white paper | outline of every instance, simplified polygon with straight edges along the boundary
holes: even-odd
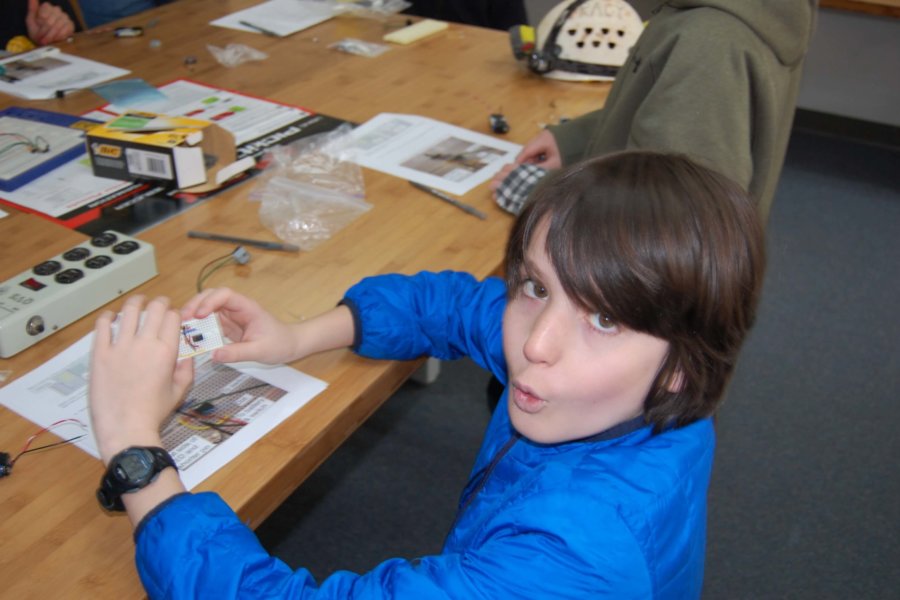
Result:
[[[5,72],[0,78],[0,92],[32,100],[54,98],[57,91],[84,89],[94,85],[130,73],[127,70],[63,53],[58,48],[47,46],[24,53],[0,58],[0,65],[4,66]]]
[[[382,113],[356,128],[350,134],[350,159],[363,166],[457,195],[463,195],[478,185],[488,180],[506,164],[512,162],[521,149],[520,145],[431,119],[413,115]]]
[[[323,3],[298,0],[269,0],[253,7],[236,12],[215,20],[210,24],[222,27],[244,31],[262,33],[260,29],[268,31],[280,36],[287,36],[327,20],[335,15],[333,10]],[[256,25],[258,29],[241,22]]]
[[[249,362],[215,367],[206,354],[195,359],[195,384],[182,408],[212,399],[217,411],[227,407],[231,413],[227,421],[216,422],[216,427],[205,426],[197,419],[175,415],[162,426],[163,444],[179,465],[180,476],[187,489],[192,489],[275,427],[327,387],[327,383],[286,366],[267,366]],[[98,459],[99,455],[91,428],[87,398],[90,352],[93,337],[91,333],[36,369],[0,389],[0,403],[43,428],[64,419],[77,419],[84,427],[68,422],[51,430],[65,440],[86,432],[84,437],[72,443]],[[220,415],[208,417],[219,421]]]
[[[25,184],[13,191],[0,192],[3,199],[9,202],[52,217],[58,218],[70,212],[124,188],[131,186],[132,182],[95,176],[86,153]]]

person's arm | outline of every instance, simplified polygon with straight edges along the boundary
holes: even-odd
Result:
[[[558,159],[561,165],[570,165],[587,158],[585,154],[593,136],[597,135],[601,120],[606,116],[602,108],[585,114],[560,124],[549,126],[546,131],[550,134],[556,144]]]
[[[192,360],[176,361],[183,315],[168,308],[168,300],[161,298],[148,302],[142,323],[143,297],[136,296],[126,301],[114,336],[112,313],[104,313],[97,321],[92,355],[89,400],[92,424],[103,464],[107,465],[114,455],[131,446],[162,446],[158,427],[183,397],[192,382]],[[216,310],[226,334],[237,342],[215,350],[214,360],[225,362],[249,360],[271,363],[288,362],[320,351],[349,346],[353,338],[353,320],[347,307],[338,307],[313,319],[288,326],[277,320],[253,301],[227,289],[214,289],[198,296],[183,309],[185,315],[203,317]],[[153,483],[136,492],[124,494],[121,499],[135,527],[156,505],[185,490],[174,469],[164,469]]]
[[[181,321],[178,312],[168,309],[168,301],[160,298],[149,303],[142,324],[143,297],[137,296],[126,301],[118,322],[118,332],[113,331],[114,314],[105,311],[97,320],[91,360],[91,374],[89,382],[89,401],[92,426],[103,464],[107,465],[113,456],[131,446],[161,446],[159,426],[185,394],[192,380],[193,374],[191,361],[176,362],[178,350]],[[169,468],[162,471],[154,482],[141,490],[123,495],[123,501],[133,525],[137,524],[149,510],[173,495],[185,491],[174,469]]]
[[[352,311],[356,324],[354,328],[356,333],[352,348],[361,355],[371,358],[407,360],[427,355],[442,359],[454,359],[467,356],[505,381],[505,361],[502,354],[502,317],[506,302],[506,286],[502,280],[493,277],[480,282],[468,273],[446,271],[439,273],[422,272],[412,276],[398,275],[385,275],[363,279],[345,294],[343,302]]]
[[[340,570],[318,583],[306,569],[293,570],[263,548],[254,534],[219,497],[211,493],[178,496],[169,502],[164,510],[151,516],[136,534],[136,564],[149,598],[190,599],[199,597],[322,600],[381,600],[532,598],[644,598],[652,596],[651,575],[642,550],[632,530],[621,517],[615,505],[573,494],[567,490],[517,501],[505,511],[484,516],[483,525],[466,533],[475,538],[438,554],[410,560],[388,559],[362,575]],[[578,510],[561,510],[574,505]]]

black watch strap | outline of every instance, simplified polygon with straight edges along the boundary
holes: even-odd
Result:
[[[176,463],[165,449],[158,447],[140,447],[134,446],[121,451],[110,460],[106,471],[101,479],[100,486],[97,490],[97,498],[102,507],[107,510],[120,512],[126,510],[121,498],[124,493],[135,492],[145,487],[154,481],[162,470],[171,467],[177,469]]]

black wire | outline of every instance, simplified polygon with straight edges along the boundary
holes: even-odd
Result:
[[[52,443],[22,451],[16,457],[10,461],[9,466],[12,467],[16,462],[21,457],[25,454],[58,446],[68,444],[84,437],[87,434],[83,434],[78,436],[65,440]]]
[[[225,435],[232,436],[236,432],[223,429],[226,424],[217,424],[205,421],[200,421],[198,422],[209,427]],[[230,426],[241,427],[245,426],[242,424],[230,424]]]
[[[264,382],[230,392],[223,393],[208,399],[195,400],[182,409],[187,410],[193,410],[197,407],[205,403],[212,403],[223,398],[241,393],[269,385],[271,384]]]

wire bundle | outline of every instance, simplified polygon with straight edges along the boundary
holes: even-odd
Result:
[[[83,434],[60,441],[33,448],[29,446],[41,435],[49,431],[58,426],[68,423],[75,424],[86,430],[86,426],[79,420],[72,418],[65,418],[57,421],[48,426],[37,431],[28,438],[19,453],[12,459],[4,462],[0,467],[0,476],[9,475],[13,467],[22,456],[29,453],[61,446],[74,442],[84,437],[87,434]]]
[[[5,138],[9,137],[14,140],[0,148],[0,156],[8,151],[20,146],[25,146],[32,153],[45,153],[49,151],[50,147],[49,143],[46,139],[39,135],[32,139],[24,135],[17,133],[0,132],[0,137]]]

